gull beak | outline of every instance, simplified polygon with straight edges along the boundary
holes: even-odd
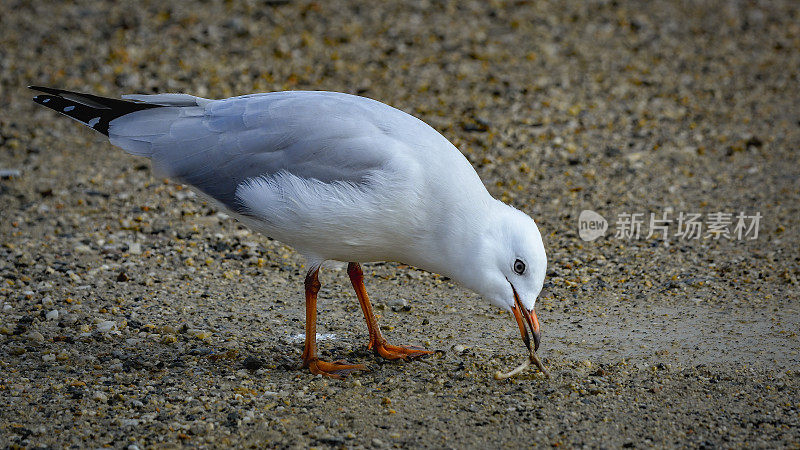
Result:
[[[539,347],[541,337],[540,332],[540,327],[535,310],[528,311],[523,305],[516,291],[512,284],[513,295],[514,293],[515,304],[512,308],[512,312],[518,325],[523,340],[530,353],[537,351]],[[534,346],[532,351],[528,332],[528,328],[529,328],[533,337]]]

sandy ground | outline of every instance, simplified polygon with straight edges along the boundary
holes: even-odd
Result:
[[[7,0],[0,3],[0,169],[4,170],[0,186],[0,447],[115,448],[226,447],[405,447],[472,448],[536,446],[645,447],[800,447],[800,321],[799,280],[800,15],[796,2],[417,2],[413,3],[267,1],[129,4],[83,1],[66,4]],[[511,317],[442,277],[394,263],[365,265],[367,284],[388,339],[440,350],[432,357],[408,363],[384,363],[365,350],[366,327],[341,265],[323,269],[319,327],[322,356],[366,364],[369,370],[338,381],[314,377],[299,368],[303,329],[302,260],[288,247],[249,232],[175,184],[154,177],[146,163],[106,144],[102,137],[32,103],[26,85],[35,83],[113,96],[125,93],[186,92],[214,98],[270,90],[319,89],[358,93],[394,105],[429,122],[462,149],[493,194],[533,215],[542,229],[549,258],[546,292],[536,304],[544,334],[540,353],[554,377],[548,381],[532,370],[502,383],[491,378],[494,371],[514,367],[525,353]],[[647,237],[649,213],[682,213],[762,214],[757,239]],[[578,238],[578,215],[589,208],[609,219],[608,235],[590,243]],[[646,219],[639,239],[615,237],[622,213],[642,213]]]

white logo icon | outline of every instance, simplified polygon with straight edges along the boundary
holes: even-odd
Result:
[[[579,226],[579,235],[582,240],[587,241],[593,241],[600,237],[605,235],[608,228],[608,222],[603,216],[591,210],[583,210],[580,214],[578,222]]]

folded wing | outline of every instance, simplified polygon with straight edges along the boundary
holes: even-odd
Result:
[[[111,142],[131,153],[151,158],[156,170],[192,186],[237,213],[248,214],[253,209],[237,198],[237,189],[248,180],[263,180],[281,173],[316,182],[357,184],[365,182],[371,174],[384,168],[392,155],[389,149],[396,150],[396,143],[380,126],[386,115],[400,112],[374,101],[344,94],[324,92],[278,92],[211,101],[189,96],[161,95],[127,97],[136,100],[165,106],[130,113],[111,122],[108,133]]]

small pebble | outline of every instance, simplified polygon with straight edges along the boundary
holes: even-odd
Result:
[[[4,179],[19,178],[21,175],[21,171],[17,169],[0,169],[0,179]]]
[[[395,309],[400,309],[407,308],[409,304],[407,300],[404,298],[393,298],[388,300],[387,299],[386,305],[390,307],[394,310]]]
[[[18,356],[22,355],[27,352],[25,348],[21,346],[15,345],[16,346],[11,346],[9,349],[10,354],[13,356]]]
[[[28,340],[38,343],[43,343],[45,339],[43,335],[39,332],[37,331],[33,331],[28,334],[27,337]]]
[[[187,334],[197,339],[203,340],[208,339],[211,335],[210,331],[195,329],[191,329],[191,328],[187,330]]]
[[[102,321],[97,324],[97,331],[102,332],[109,332],[117,329],[117,325],[115,321]]]

